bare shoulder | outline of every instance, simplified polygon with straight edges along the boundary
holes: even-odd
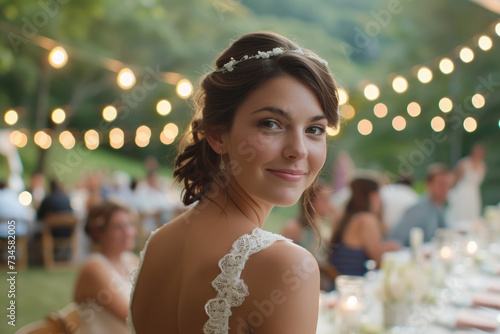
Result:
[[[243,318],[248,319],[248,325],[254,329],[258,328],[259,333],[275,333],[279,332],[296,334],[315,333],[318,314],[319,288],[319,270],[317,262],[309,251],[290,242],[278,241],[267,249],[255,254],[249,260],[242,276],[249,289],[249,295],[245,301]],[[257,323],[251,317],[257,313],[261,316],[262,321]]]
[[[352,220],[353,224],[363,229],[377,227],[378,229],[378,219],[376,215],[371,212],[359,212],[352,217]]]

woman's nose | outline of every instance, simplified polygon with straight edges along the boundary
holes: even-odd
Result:
[[[303,133],[298,131],[292,131],[285,139],[283,154],[287,159],[300,160],[306,158],[308,153],[307,148],[305,144],[305,138]]]

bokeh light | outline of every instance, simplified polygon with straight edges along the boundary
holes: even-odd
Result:
[[[124,143],[124,131],[119,128],[115,128],[111,130],[109,134],[110,142],[110,146],[115,149],[119,149],[119,148],[123,147]]]
[[[66,51],[63,47],[59,46],[53,48],[50,53],[49,56],[49,62],[52,67],[57,68],[62,68],[67,63],[68,57]]]
[[[24,147],[27,143],[28,139],[26,134],[20,131],[16,130],[12,132],[11,133],[9,137],[10,141],[10,142],[20,148]]]
[[[119,73],[117,77],[117,82],[120,88],[127,90],[133,87],[136,81],[135,76],[131,69],[127,68],[123,68]]]
[[[84,136],[85,146],[90,150],[94,150],[99,147],[99,135],[97,131],[93,130],[87,130]]]
[[[478,41],[478,45],[483,51],[487,51],[491,49],[492,45],[492,41],[490,37],[484,35],[480,37]]]
[[[31,193],[27,191],[24,191],[20,193],[18,197],[19,203],[23,205],[24,206],[29,206],[32,202],[32,197]]]
[[[70,149],[74,147],[75,145],[75,139],[72,133],[66,130],[65,129],[59,136],[59,140],[62,146],[66,149]]]
[[[177,125],[173,123],[169,123],[165,125],[163,131],[162,131],[167,138],[175,139],[179,132],[179,130]]]
[[[472,132],[476,130],[477,128],[477,123],[475,119],[471,117],[468,117],[464,120],[463,125],[464,129],[468,132]]]
[[[54,123],[59,124],[63,123],[66,118],[66,114],[64,110],[60,108],[54,109],[51,115],[51,118]]]
[[[116,119],[117,115],[117,109],[113,106],[106,106],[103,110],[102,115],[104,120],[110,122]]]
[[[453,61],[448,58],[444,57],[446,58],[442,58],[439,64],[439,67],[442,73],[447,74],[451,73],[454,69],[454,65]]]
[[[145,147],[149,145],[151,136],[151,129],[148,127],[144,125],[141,126],[136,129],[136,133],[135,142],[138,147]]]
[[[406,120],[401,116],[397,116],[393,118],[392,124],[393,128],[398,131],[401,131],[405,129],[406,125]]]
[[[453,108],[453,103],[450,98],[445,97],[439,100],[439,108],[443,113],[447,113],[451,111]]]
[[[387,106],[383,103],[379,103],[374,106],[374,113],[378,118],[382,118],[386,116],[388,112],[388,110]]]
[[[173,143],[175,139],[176,138],[171,138],[166,136],[164,131],[162,131],[160,135],[160,140],[163,144],[168,145]]]
[[[495,31],[498,36],[500,36],[500,23],[497,23],[495,27]]]
[[[339,106],[341,106],[348,102],[349,98],[349,96],[347,92],[343,88],[339,88],[338,91],[339,102]]]
[[[367,99],[372,101],[377,99],[379,97],[380,93],[379,88],[374,84],[368,84],[364,89],[364,94]]]
[[[341,107],[341,113],[343,118],[347,120],[352,119],[355,115],[355,110],[353,106],[349,104],[346,104]]]
[[[431,128],[436,132],[441,132],[445,127],[445,122],[443,118],[439,116],[435,116],[431,121]]]
[[[460,51],[459,55],[461,60],[465,63],[467,63],[471,62],[474,58],[474,53],[471,49],[467,47],[463,47]]]
[[[416,117],[420,115],[421,111],[421,109],[420,105],[416,102],[412,102],[408,104],[407,109],[408,114],[412,117]]]
[[[172,107],[170,102],[169,101],[164,99],[158,102],[156,107],[158,114],[162,115],[163,116],[168,115],[171,111]]]
[[[482,108],[485,104],[485,99],[482,94],[476,93],[472,98],[472,103],[474,107],[478,109]]]
[[[398,76],[393,80],[392,85],[393,89],[398,93],[402,93],[406,91],[408,87],[408,83],[406,79],[402,76]]]
[[[45,131],[41,130],[34,135],[34,143],[43,149],[47,149],[51,146],[52,142],[50,135],[48,135]]]
[[[358,126],[358,130],[360,134],[364,135],[368,135],[372,132],[373,128],[373,127],[372,123],[368,120],[366,119],[362,119],[364,120],[359,121]]]
[[[337,129],[335,129],[332,127],[327,127],[326,130],[327,135],[331,136],[335,136],[338,135],[338,134],[340,130],[340,126],[338,126]]]
[[[422,67],[418,70],[417,74],[418,80],[423,83],[427,83],[431,81],[433,77],[432,71],[427,67]]]
[[[9,125],[13,125],[16,124],[19,118],[18,113],[14,110],[9,110],[5,113],[4,118],[5,122]]]
[[[178,96],[184,99],[188,98],[192,93],[193,91],[193,87],[190,81],[186,79],[181,79],[177,84],[176,88],[176,92]]]

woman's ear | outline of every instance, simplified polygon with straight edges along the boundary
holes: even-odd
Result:
[[[212,130],[209,134],[208,132],[206,136],[207,141],[212,149],[218,154],[223,154],[225,153],[224,138],[222,129],[214,129],[216,130]]]

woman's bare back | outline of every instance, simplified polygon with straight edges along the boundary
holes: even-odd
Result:
[[[213,210],[199,210],[195,208],[159,229],[151,239],[147,247],[147,251],[136,286],[131,307],[134,326],[137,333],[200,333],[208,318],[205,311],[205,304],[211,299],[216,297],[217,293],[210,283],[222,272],[218,265],[219,260],[229,253],[234,242],[243,235],[251,233],[255,226],[249,223],[227,222],[225,215]],[[284,253],[291,254],[304,251],[289,243],[278,243],[250,258],[245,268],[260,268],[256,270],[244,270],[241,277],[252,292],[258,292],[251,298],[247,298],[240,307],[231,309],[232,314],[229,320],[229,327],[240,333],[245,333],[249,326],[247,322],[248,316],[255,308],[255,302],[260,291],[265,296],[270,296],[273,291],[261,286],[270,282],[262,280],[262,273],[272,274],[273,270],[283,271],[273,262],[273,258],[279,258]],[[297,261],[302,256],[294,256],[293,261]],[[276,284],[271,284],[270,287],[276,288]],[[292,282],[293,276],[288,280]],[[275,275],[281,279],[281,275]]]

